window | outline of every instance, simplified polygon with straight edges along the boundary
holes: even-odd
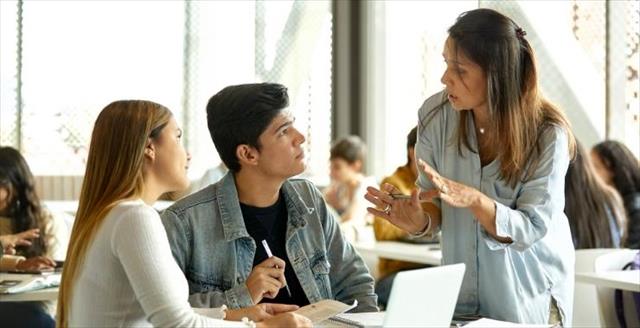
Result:
[[[426,98],[443,89],[440,79],[445,67],[442,52],[448,28],[460,13],[476,8],[478,1],[373,1],[372,16],[375,21],[371,48],[378,48],[377,52],[370,54],[373,62],[370,68],[376,71],[371,94],[376,98],[369,101],[369,109],[375,114],[370,116],[367,139],[371,150],[369,158],[376,159],[372,166],[374,175],[378,177],[386,176],[394,171],[396,167],[406,164],[406,137],[409,132],[418,122],[418,110]]]
[[[426,98],[444,88],[439,81],[444,69],[441,53],[448,29],[462,12],[480,7],[493,8],[514,19],[527,33],[527,38],[536,52],[539,71],[539,82],[544,95],[562,108],[573,125],[577,137],[587,148],[608,137],[623,141],[636,155],[640,155],[640,125],[638,95],[638,29],[639,3],[630,1],[563,1],[542,3],[533,1],[482,1],[395,1],[373,2],[369,20],[376,22],[369,27],[371,48],[380,50],[371,54],[370,75],[378,77],[368,100],[372,114],[369,119],[368,140],[377,160],[373,167],[375,175],[380,177],[392,173],[396,166],[404,164],[406,160],[405,150],[406,134],[417,122],[417,111]]]
[[[289,88],[291,110],[297,118],[297,125],[307,138],[309,168],[307,174],[311,177],[328,176],[328,156],[331,133],[331,83],[332,17],[330,1],[255,1],[137,1],[43,2],[1,1],[1,80],[0,143],[20,148],[36,175],[82,175],[93,123],[100,110],[113,100],[138,98],[155,101],[170,108],[184,128],[186,146],[193,156],[190,175],[197,179],[207,168],[216,166],[220,161],[208,134],[205,109],[208,98],[227,85],[267,81],[282,83]]]

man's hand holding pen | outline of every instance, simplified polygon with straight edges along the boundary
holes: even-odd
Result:
[[[275,257],[270,257],[253,268],[246,282],[246,284],[254,304],[258,304],[263,298],[267,298],[272,299],[276,297],[280,289],[286,285],[284,270],[285,268],[285,263],[282,259]]]

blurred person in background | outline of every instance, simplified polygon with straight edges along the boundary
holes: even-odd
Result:
[[[15,255],[4,255],[0,261],[0,267],[4,270],[19,270],[26,271],[53,270],[56,264],[54,260],[64,260],[68,241],[68,234],[64,220],[57,216],[51,214],[43,205],[35,190],[34,177],[26,161],[19,151],[11,147],[0,147],[0,235],[4,235],[3,245],[12,246],[15,250]],[[55,324],[50,314],[53,310],[53,302],[0,302],[0,316],[3,321],[3,325],[10,327],[28,326],[51,327]]]
[[[605,184],[595,170],[590,159],[582,145],[578,143],[575,159],[570,164],[565,179],[565,213],[569,221],[573,242],[576,249],[597,248],[619,248],[621,244],[621,239],[626,218],[625,211],[621,197],[615,189]]]
[[[362,172],[364,167],[366,144],[357,136],[349,136],[336,141],[330,149],[330,174],[331,182],[324,192],[325,200],[339,215],[341,229],[349,241],[353,242],[360,241],[373,241],[373,232],[371,226],[374,217],[366,211],[368,204],[363,198],[366,193],[366,188],[370,186],[377,186],[375,178],[366,176]]]
[[[595,168],[606,184],[615,188],[622,197],[627,216],[626,233],[625,239],[622,246],[627,248],[640,249],[640,165],[638,160],[628,148],[623,144],[617,141],[607,140],[595,145],[591,151],[591,155]]]

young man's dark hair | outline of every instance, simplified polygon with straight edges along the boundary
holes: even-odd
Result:
[[[260,150],[259,137],[271,122],[289,103],[287,88],[281,84],[269,83],[259,83],[228,86],[210,98],[207,105],[207,123],[214,144],[222,160],[231,171],[236,172],[240,171],[240,165],[236,155],[236,147],[241,144],[246,144]]]

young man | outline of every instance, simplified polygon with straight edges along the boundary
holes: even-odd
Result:
[[[293,125],[293,116],[285,109],[288,105],[287,89],[282,85],[265,83],[232,86],[225,88],[210,99],[207,106],[208,127],[216,149],[230,172],[218,182],[179,201],[165,211],[162,216],[175,259],[187,277],[190,287],[190,302],[195,307],[216,307],[224,304],[234,309],[264,302],[272,302],[304,305],[324,299],[334,299],[347,303],[358,301],[357,311],[377,311],[377,299],[373,287],[374,282],[363,261],[350,244],[344,240],[337,223],[328,211],[321,194],[313,184],[305,180],[290,178],[303,172],[305,166],[302,145],[306,139]]]

